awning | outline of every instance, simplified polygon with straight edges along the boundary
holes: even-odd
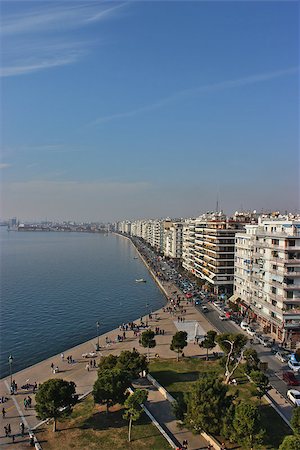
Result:
[[[229,302],[234,303],[238,303],[239,299],[240,301],[241,299],[238,294],[235,294],[231,296],[228,300]]]

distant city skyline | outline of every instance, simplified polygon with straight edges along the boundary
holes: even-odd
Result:
[[[2,84],[2,131],[0,172],[1,176],[2,218],[20,217],[24,220],[40,220],[47,217],[53,220],[112,221],[123,219],[162,217],[194,217],[203,212],[214,210],[218,199],[219,208],[229,213],[239,210],[298,211],[299,205],[299,2],[123,2],[66,1],[62,2],[3,1],[1,22],[2,56],[1,78]]]

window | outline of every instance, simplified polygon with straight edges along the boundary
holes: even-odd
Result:
[[[271,290],[272,293],[275,294],[277,293],[277,289],[274,287],[272,287]]]
[[[288,240],[288,246],[290,247],[294,247],[295,245],[295,241],[293,238],[292,240]]]
[[[277,270],[277,265],[274,265],[272,266],[273,270]]]
[[[272,239],[272,245],[279,245],[279,240],[277,239]]]

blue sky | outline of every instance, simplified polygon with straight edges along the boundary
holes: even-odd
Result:
[[[16,216],[22,219],[115,220],[119,218],[195,216],[201,212],[214,209],[217,197],[222,208],[229,213],[242,207],[251,209],[294,210],[299,207],[299,4],[292,1],[238,2],[127,2],[75,1],[2,1],[1,24],[2,53],[1,74],[2,94],[1,103],[2,119],[1,164],[2,218]]]

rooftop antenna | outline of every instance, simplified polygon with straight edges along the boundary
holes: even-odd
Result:
[[[216,207],[216,211],[218,214],[219,210],[219,202],[218,197],[217,195]]]

